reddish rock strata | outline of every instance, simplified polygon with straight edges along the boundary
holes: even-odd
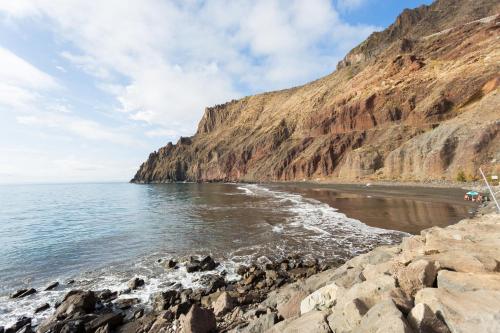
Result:
[[[252,96],[207,108],[194,136],[180,139],[175,145],[171,143],[151,154],[131,181],[139,183],[182,181],[283,181],[309,179],[340,180],[387,179],[404,180],[455,179],[460,172],[468,177],[477,176],[477,166],[492,166],[491,160],[500,160],[499,119],[500,50],[498,45],[500,4],[492,0],[439,0],[431,5],[404,11],[390,27],[374,34],[348,54],[332,74],[300,87]]]

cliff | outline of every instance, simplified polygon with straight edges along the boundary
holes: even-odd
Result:
[[[336,180],[393,180],[420,181],[432,179],[454,180],[460,174],[475,178],[478,166],[492,167],[491,160],[500,161],[499,118],[500,49],[498,45],[500,4],[493,0],[439,0],[431,5],[405,11],[384,31],[375,33],[345,56],[332,74],[303,86],[251,96],[206,109],[194,136],[180,139],[176,144],[169,143],[150,155],[131,181],[138,183],[184,181],[283,181],[309,179]]]

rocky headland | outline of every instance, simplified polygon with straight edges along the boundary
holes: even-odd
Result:
[[[405,332],[498,332],[500,328],[500,216],[485,209],[475,217],[444,228],[435,227],[424,230],[418,235],[404,238],[400,245],[379,247],[344,263],[321,263],[312,258],[306,259],[294,255],[275,263],[268,261],[240,267],[237,272],[240,277],[238,281],[226,281],[224,273],[214,274],[213,269],[218,265],[211,257],[195,258],[179,263],[173,259],[160,262],[167,269],[185,268],[188,272],[206,271],[204,287],[198,290],[184,289],[178,284],[153,295],[148,303],[143,304],[132,294],[140,288],[147,288],[147,281],[137,278],[130,280],[126,290],[103,290],[97,291],[71,290],[59,303],[44,306],[36,311],[51,311],[50,316],[36,326],[31,326],[31,318],[21,317],[16,324],[0,331],[6,333],[27,332],[113,332],[128,333],[151,332]],[[17,292],[11,297],[28,297],[37,291],[29,289]],[[51,284],[48,289],[55,288],[58,284]],[[128,293],[128,298],[118,297]]]
[[[175,145],[171,143],[150,154],[131,181],[137,183],[157,183],[179,181],[288,181],[299,180],[348,181],[409,181],[474,180],[479,177],[478,167],[482,166],[485,171],[500,170],[499,113],[500,55],[498,41],[500,4],[494,0],[437,0],[431,5],[405,11],[384,31],[376,32],[346,55],[332,74],[300,87],[250,96],[206,109],[194,136],[181,138]]]

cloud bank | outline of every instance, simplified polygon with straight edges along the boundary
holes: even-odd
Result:
[[[0,106],[17,113],[13,118],[19,126],[31,126],[39,131],[56,129],[80,139],[80,143],[99,140],[126,145],[160,139],[176,140],[179,136],[193,134],[205,107],[247,95],[302,84],[332,72],[344,54],[378,28],[370,25],[351,25],[342,20],[333,1],[325,0],[247,0],[233,1],[211,0],[140,0],[130,1],[114,0],[98,1],[76,0],[17,0],[13,1],[0,1],[0,23],[5,27],[22,32],[26,29],[45,31],[53,39],[44,41],[52,53],[39,55],[55,59],[51,76],[0,45]],[[107,117],[126,119],[118,130],[103,122],[86,108],[76,107],[64,102],[67,93],[78,97],[79,92],[61,77],[75,77],[75,72],[82,81],[88,81],[104,98],[94,102],[107,110]],[[362,0],[340,0],[337,8],[351,8],[362,5]],[[130,127],[142,134],[126,133]],[[144,156],[156,146],[143,149]]]

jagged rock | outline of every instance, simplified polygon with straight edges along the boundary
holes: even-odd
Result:
[[[124,310],[128,309],[134,305],[140,303],[140,299],[136,298],[122,298],[120,299],[119,299],[114,302],[115,306],[119,309]]]
[[[211,256],[207,256],[201,260],[200,265],[201,270],[204,271],[212,270],[216,268],[218,264],[217,264]]]
[[[216,319],[214,313],[208,309],[204,309],[195,304],[194,304],[186,315],[182,315],[180,318],[181,330],[182,333],[208,333],[214,331],[216,328]]]
[[[94,310],[97,301],[95,293],[91,291],[73,290],[68,293],[65,296],[62,303],[57,307],[55,314],[54,314],[56,318],[63,318],[77,314],[85,314],[90,313]]]
[[[112,329],[118,326],[122,323],[123,319],[124,318],[120,315],[122,314],[114,313],[110,312],[110,313],[103,314],[92,320],[85,325],[85,330],[88,332],[93,332],[99,328],[106,326],[110,329]]]
[[[152,295],[152,302],[154,310],[159,312],[160,311],[168,309],[171,306],[175,304],[176,300],[178,300],[180,296],[179,292],[174,290],[167,290],[169,291],[162,292],[158,292]]]
[[[331,331],[326,320],[326,313],[321,311],[311,311],[299,317],[293,317],[279,323],[267,331],[267,333],[287,333],[306,332],[327,333],[331,333]]]
[[[500,291],[500,273],[465,273],[442,270],[438,274],[437,281],[438,287],[457,292],[481,290],[495,290]]]
[[[202,297],[201,300],[201,305],[207,308],[211,308],[212,306],[217,300],[222,293],[223,292],[214,292],[210,294]]]
[[[423,303],[418,303],[410,312],[408,316],[408,321],[410,325],[416,333],[448,333],[450,332],[447,326],[439,319],[437,317],[427,305]]]
[[[411,263],[406,267],[401,269],[397,272],[397,279],[400,286],[403,291],[407,294],[411,296],[415,295],[417,291],[423,288],[433,286],[435,280],[437,275],[438,268],[435,263],[425,260],[418,260]]]
[[[63,323],[62,327],[59,328],[60,325],[56,325],[50,330],[56,332],[59,330],[59,333],[85,333],[85,326],[83,321],[79,320],[73,320],[75,321],[70,321]],[[36,331],[40,331],[40,329]]]
[[[30,324],[26,325],[16,332],[19,333],[33,333],[33,330]]]
[[[488,290],[483,290],[459,292],[438,288],[426,288],[421,290],[415,295],[415,303],[423,303],[429,306],[433,313],[439,313],[439,318],[444,320],[451,332],[496,332],[500,331],[500,297],[500,291]]]
[[[200,279],[200,283],[202,283],[205,287],[206,292],[209,293],[214,292],[220,288],[226,287],[226,283],[224,278],[216,274],[205,274],[207,275],[203,275]]]
[[[214,314],[217,316],[221,316],[224,315],[229,312],[234,308],[234,299],[227,292],[223,292],[217,299],[213,307]]]
[[[115,329],[115,333],[132,333],[145,332],[149,332],[152,326],[157,319],[157,317],[153,314],[148,314],[143,316],[136,320],[127,323]]]
[[[248,271],[248,267],[247,267],[243,265],[239,265],[236,271],[237,274],[242,276]]]
[[[391,300],[385,300],[387,301],[382,301],[373,306],[362,318],[359,326],[352,331],[354,333],[413,333],[402,314]]]
[[[56,281],[51,283],[43,290],[48,291],[52,290],[59,286],[59,282]]]
[[[192,263],[188,263],[186,266],[186,270],[189,274],[190,273],[202,270],[201,269],[201,267],[199,263],[193,262]]]
[[[116,291],[112,291],[108,289],[103,289],[105,290],[102,290],[95,292],[96,297],[102,302],[109,302],[117,298],[118,294]]]
[[[181,315],[186,314],[187,314],[191,307],[192,306],[191,302],[187,301],[185,301],[171,307],[170,310],[173,314],[174,319],[175,318],[179,318]]]
[[[35,309],[35,313],[43,312],[44,311],[50,308],[50,305],[48,303],[44,303],[44,304],[40,306]]]
[[[144,285],[144,283],[145,283],[143,279],[136,277],[135,277],[128,281],[127,285],[130,290],[134,290]]]
[[[14,325],[5,329],[5,333],[14,333],[18,331],[22,328],[29,325],[30,327],[31,325],[31,318],[25,317],[23,316],[18,319]]]
[[[28,289],[21,289],[17,291],[10,296],[12,298],[22,298],[33,294],[36,293],[36,289],[32,288]]]
[[[324,310],[330,308],[334,305],[338,298],[342,296],[345,292],[344,288],[339,287],[334,283],[333,283],[319,289],[309,295],[301,301],[300,306],[300,312],[302,315],[310,311],[315,310]]]
[[[171,259],[167,261],[164,266],[169,269],[174,268],[176,267],[178,263],[176,263],[178,262],[172,259]]]

